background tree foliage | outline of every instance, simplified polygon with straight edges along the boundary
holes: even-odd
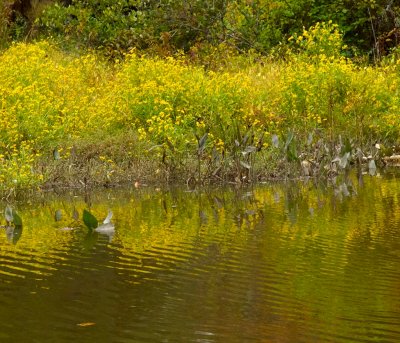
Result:
[[[61,1],[41,0],[10,0],[2,3],[0,10],[3,14],[0,24],[0,34],[3,42],[7,38],[20,39],[29,33],[31,37],[51,36],[80,47],[99,48],[111,55],[123,53],[133,47],[141,49],[154,49],[159,53],[166,54],[179,50],[189,51],[195,46],[217,46],[221,44],[229,45],[242,52],[251,49],[265,54],[284,42],[291,36],[319,22],[331,21],[339,26],[344,35],[344,42],[352,47],[353,54],[362,53],[378,58],[386,54],[400,42],[400,4],[393,0],[266,0],[65,0]],[[53,3],[43,11],[31,11],[40,3],[47,4]]]

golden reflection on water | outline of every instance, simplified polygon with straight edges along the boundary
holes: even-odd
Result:
[[[32,295],[45,288],[55,297],[76,297],[85,303],[94,295],[89,291],[96,288],[109,303],[85,310],[89,316],[114,316],[115,294],[126,297],[127,305],[153,315],[151,328],[130,321],[124,325],[126,336],[144,341],[160,341],[163,335],[174,341],[183,331],[187,340],[222,341],[244,341],[248,340],[300,342],[323,341],[342,342],[383,340],[389,342],[400,340],[400,305],[397,292],[400,285],[400,188],[398,179],[388,176],[384,178],[365,177],[361,186],[356,177],[318,184],[314,182],[265,185],[242,189],[217,188],[191,192],[178,188],[158,192],[151,188],[106,191],[83,195],[69,194],[13,203],[23,221],[22,235],[14,244],[0,231],[0,271],[4,285],[16,283],[15,279],[24,279],[38,286],[26,292]],[[89,232],[82,222],[83,209],[89,209],[101,222],[112,209],[116,235],[111,237]],[[76,313],[78,306],[71,303],[66,315]],[[61,285],[71,283],[74,289],[72,293]],[[97,322],[89,318],[82,318],[82,322]],[[154,329],[164,333],[158,337]]]

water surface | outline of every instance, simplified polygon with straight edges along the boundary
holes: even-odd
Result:
[[[148,187],[140,189],[104,191],[91,194],[48,194],[31,199],[11,203],[23,220],[23,229],[16,233],[5,229],[0,230],[0,342],[308,342],[400,342],[400,183],[395,175],[379,177],[350,178],[317,185],[313,182],[258,186],[250,188],[220,188],[189,192],[185,188],[159,189]],[[89,209],[98,219],[104,219],[109,209],[114,212],[115,236],[88,232],[82,221],[82,209]]]

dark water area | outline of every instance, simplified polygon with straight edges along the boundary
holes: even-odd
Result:
[[[316,185],[313,181],[258,186],[247,188],[220,188],[189,191],[184,188],[158,189],[151,187],[127,190],[110,190],[88,194],[44,195],[11,203],[23,221],[23,228],[1,228],[0,233],[0,342],[280,342],[400,342],[400,175],[389,174],[378,177],[364,176],[362,180],[354,177]],[[101,221],[112,211],[115,232],[89,232],[81,219],[85,208]]]

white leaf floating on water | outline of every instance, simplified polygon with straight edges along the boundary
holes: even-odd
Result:
[[[7,204],[4,215],[7,222],[13,222],[14,219],[13,216],[12,208],[8,205]]]
[[[113,214],[111,210],[109,210],[107,216],[103,222],[104,223],[100,225],[96,228],[93,230],[99,233],[111,236],[114,234],[115,230],[115,226],[111,221]]]
[[[103,224],[109,224],[111,221],[113,214],[114,213],[110,210],[109,209],[108,214],[104,221],[103,220]]]
[[[108,224],[103,224],[99,226],[95,229],[93,230],[99,233],[106,234],[111,234],[115,232],[115,225],[112,223],[106,223]]]

